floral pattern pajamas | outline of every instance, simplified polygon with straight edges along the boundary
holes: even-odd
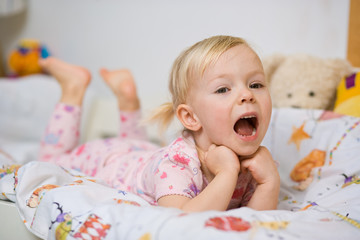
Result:
[[[120,112],[120,125],[119,136],[115,138],[102,139],[78,145],[81,113],[81,107],[59,103],[55,108],[41,143],[40,160],[55,163],[64,167],[78,170],[86,174],[103,180],[112,187],[134,193],[142,197],[150,203],[156,205],[159,198],[168,195],[181,195],[192,198],[199,194],[208,184],[201,170],[201,166],[193,138],[190,134],[184,134],[165,147],[161,148],[147,141],[144,128],[139,128],[140,111],[132,112]],[[246,205],[257,185],[250,174],[240,174],[236,188],[229,208]]]

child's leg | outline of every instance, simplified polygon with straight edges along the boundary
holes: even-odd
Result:
[[[66,156],[77,146],[79,138],[79,133],[81,113],[81,106],[83,98],[91,77],[89,72],[84,68],[66,63],[60,60],[53,58],[49,58],[41,61],[40,64],[45,70],[55,77],[61,86],[62,92],[60,103],[58,103],[52,115],[44,136],[41,142],[40,153],[40,160],[45,161],[53,161],[65,167],[71,167],[75,164],[70,164],[70,159],[66,160]]]
[[[136,87],[134,79],[130,71],[125,69],[110,71],[106,69],[101,69],[100,73],[104,80],[114,93],[117,99],[120,113],[120,121],[119,138],[126,138],[146,140],[146,132],[144,127],[138,126],[141,118],[140,103],[139,99],[137,95]]]

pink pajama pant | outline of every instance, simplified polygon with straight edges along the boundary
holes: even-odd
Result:
[[[119,133],[117,138],[102,139],[78,145],[80,133],[81,107],[58,103],[51,117],[42,140],[40,150],[40,161],[51,162],[64,167],[78,170],[90,176],[96,176],[99,170],[105,163],[105,161],[113,155],[121,153],[125,153],[129,151],[129,145],[123,143],[125,139],[146,140],[146,136],[145,129],[138,126],[140,115],[140,111],[130,112],[120,112],[120,126]]]

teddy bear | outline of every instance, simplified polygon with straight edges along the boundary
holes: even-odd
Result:
[[[322,58],[306,54],[295,54],[289,55],[275,54],[264,58],[263,63],[266,79],[269,84],[269,88],[272,99],[273,107],[278,108],[282,107],[305,108],[333,110],[336,97],[337,86],[343,77],[352,73],[353,69],[351,65],[347,60],[341,59],[330,59]]]

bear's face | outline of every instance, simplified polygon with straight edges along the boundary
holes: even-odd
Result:
[[[276,69],[273,73],[270,80],[270,93],[272,98],[273,106],[277,108],[284,107],[323,109],[332,109],[336,94],[336,88],[341,79],[343,72],[336,68],[334,66],[333,60],[326,60],[305,55],[298,55],[300,56],[286,58]]]

